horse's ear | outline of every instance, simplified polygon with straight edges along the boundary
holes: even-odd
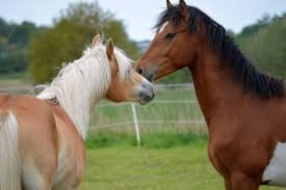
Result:
[[[185,19],[187,18],[187,6],[184,0],[180,0],[179,3],[179,8],[181,16]]]
[[[113,55],[114,46],[112,38],[111,38],[109,39],[108,40],[106,46],[106,51],[108,59],[111,60]]]
[[[98,34],[94,36],[91,44],[91,47],[94,47],[100,44],[100,34]]]
[[[173,8],[173,6],[170,1],[171,0],[166,0],[167,8],[169,10]]]

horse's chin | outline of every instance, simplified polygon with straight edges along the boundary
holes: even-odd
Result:
[[[140,105],[145,105],[149,103],[151,101],[141,100],[139,102]]]

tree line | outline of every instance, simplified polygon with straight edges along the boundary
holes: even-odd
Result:
[[[36,34],[41,28],[37,27],[31,22],[25,21],[20,24],[6,22],[3,18],[0,18],[0,74],[6,73],[21,72],[27,70],[28,64],[28,58],[27,54],[30,40],[32,36]]]
[[[0,17],[0,74],[29,71],[31,74],[33,82],[38,83],[43,83],[51,81],[56,74],[63,63],[71,61],[79,57],[84,49],[89,45],[91,39],[96,33],[100,33],[107,38],[112,37],[116,45],[120,48],[126,51],[127,55],[136,60],[142,53],[134,40],[130,39],[126,32],[124,24],[122,20],[117,19],[113,13],[102,9],[98,3],[87,3],[81,2],[68,5],[67,9],[61,11],[60,17],[54,19],[53,25],[48,27],[36,26],[33,22],[25,21],[19,24],[8,22]],[[286,44],[284,38],[286,31],[286,13],[279,16],[273,16],[265,15],[254,23],[243,28],[241,32],[237,34],[231,31],[227,31],[236,41],[243,51],[253,62],[256,65],[264,71],[278,76],[286,78]],[[165,83],[173,83],[190,82],[191,79],[188,71],[185,69],[180,72],[174,74],[161,81]]]

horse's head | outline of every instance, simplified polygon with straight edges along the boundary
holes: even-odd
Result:
[[[152,84],[142,76],[135,71],[132,67],[131,63],[132,61],[118,48],[114,47],[112,39],[109,39],[105,45],[107,57],[108,58],[111,70],[111,83],[107,91],[106,98],[114,102],[118,102],[129,101],[138,102],[141,104],[145,104],[151,101],[154,97],[154,88]],[[93,40],[92,44],[94,45],[100,43],[100,37],[96,36]]]
[[[188,7],[184,1],[185,0],[180,0],[179,5],[174,6],[167,0],[167,9],[162,13],[156,26],[157,28],[157,32],[148,49],[140,59],[136,66],[136,70],[150,81],[159,79],[184,67],[195,61],[198,48],[199,40],[196,33],[191,34],[189,31],[189,20],[190,15]]]

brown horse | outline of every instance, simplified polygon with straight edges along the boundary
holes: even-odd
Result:
[[[0,190],[17,190],[21,189],[38,190],[63,189],[66,190],[79,189],[83,177],[85,162],[85,151],[84,142],[88,130],[90,114],[94,104],[104,97],[114,102],[129,101],[139,102],[144,105],[154,98],[153,85],[143,77],[132,69],[130,60],[117,48],[114,48],[111,40],[108,41],[106,46],[100,43],[100,36],[96,36],[93,40],[91,47],[85,50],[82,57],[69,64],[61,70],[59,74],[53,81],[50,86],[43,90],[38,96],[14,95],[2,94],[0,98]]]
[[[260,185],[286,186],[286,99],[283,81],[265,74],[254,67],[231,38],[227,35],[225,29],[206,14],[197,8],[191,6],[187,6],[183,0],[178,5],[174,6],[167,0],[167,8],[161,15],[156,26],[157,32],[149,47],[136,66],[137,71],[151,81],[159,79],[184,67],[188,67],[192,75],[196,93],[202,111],[207,124],[209,133],[208,148],[209,157],[216,170],[224,177],[226,190],[258,190]]]

